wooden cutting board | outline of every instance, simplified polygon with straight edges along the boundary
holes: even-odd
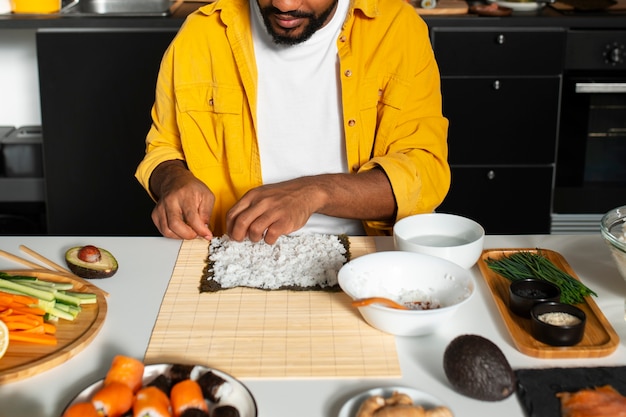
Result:
[[[97,294],[97,303],[92,305],[84,305],[81,312],[74,321],[60,319],[56,326],[57,346],[42,346],[20,342],[11,342],[7,351],[0,361],[0,384],[15,381],[32,376],[56,366],[64,362],[78,353],[91,342],[100,329],[105,319],[107,311],[107,303],[103,292],[96,287],[86,285],[82,282],[74,280],[71,276],[45,270],[29,270],[19,270],[3,271],[11,275],[33,276],[45,280],[56,282],[74,282],[74,290],[80,292],[92,292]]]
[[[200,293],[198,288],[208,251],[208,242],[200,240],[183,241],[170,283],[165,294],[145,357],[145,363],[184,363],[204,365],[220,369],[238,378],[332,378],[401,377],[394,336],[379,331],[366,324],[356,309],[352,307],[350,298],[342,292],[302,291],[267,291],[245,288],[236,288],[210,293]],[[350,238],[350,250],[353,258],[376,250],[374,238]]]
[[[495,249],[485,250],[478,262],[479,268],[489,287],[492,296],[509,333],[519,351],[527,355],[542,358],[589,358],[607,356],[615,350],[619,343],[619,337],[591,296],[585,298],[585,302],[576,306],[585,312],[587,319],[584,336],[581,342],[574,346],[558,347],[547,345],[533,338],[530,333],[530,320],[516,315],[508,307],[508,293],[510,281],[491,270],[485,262],[486,258],[497,259],[521,251],[538,252],[535,248],[525,249]],[[541,253],[554,263],[557,267],[578,279],[575,273],[560,253],[545,249],[541,249]]]

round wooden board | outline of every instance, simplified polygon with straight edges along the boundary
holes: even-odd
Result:
[[[71,275],[44,270],[13,270],[9,271],[2,271],[12,275],[33,276],[47,281],[75,283],[74,291],[96,293],[98,303],[90,305],[83,305],[81,312],[73,322],[61,319],[56,324],[57,330],[56,334],[58,342],[56,346],[43,346],[20,342],[11,342],[6,353],[0,360],[0,384],[11,382],[26,378],[61,364],[82,350],[95,336],[101,328],[107,313],[107,303],[103,292],[96,287],[74,279]]]

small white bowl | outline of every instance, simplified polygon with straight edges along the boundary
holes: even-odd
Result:
[[[453,262],[467,269],[471,268],[479,258],[482,253],[485,233],[483,227],[471,219],[456,215],[443,213],[426,213],[407,217],[397,222],[393,229],[395,247],[399,250],[421,253],[440,257]]]
[[[372,297],[383,297],[391,299],[401,304],[412,303],[418,301],[429,302],[439,308],[402,310],[388,307],[378,304],[372,304],[358,308],[365,321],[373,327],[390,334],[405,336],[418,336],[432,333],[446,324],[458,309],[470,299],[476,289],[470,272],[456,264],[441,258],[418,253],[399,251],[386,251],[373,253],[361,256],[345,264],[338,273],[338,282],[343,291],[354,300]]]

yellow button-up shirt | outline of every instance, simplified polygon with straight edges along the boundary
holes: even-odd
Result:
[[[363,222],[369,234],[388,234],[395,221],[412,214],[434,211],[446,195],[450,184],[450,172],[447,160],[447,120],[442,116],[439,72],[428,36],[427,25],[409,4],[398,0],[354,0],[337,41],[340,66],[339,72],[348,165],[354,173],[378,167],[384,170],[391,184],[397,205],[396,219]],[[199,9],[189,16],[164,55],[157,82],[155,101],[152,111],[153,124],[146,138],[146,155],[137,168],[136,177],[148,192],[150,174],[163,161],[178,159],[186,161],[188,168],[213,191],[216,201],[210,226],[215,236],[225,233],[225,215],[229,208],[249,190],[262,184],[261,165],[255,130],[257,102],[257,75],[250,25],[250,10],[248,0],[219,0]]]

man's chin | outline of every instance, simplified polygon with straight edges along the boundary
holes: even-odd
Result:
[[[285,45],[295,45],[303,42],[307,40],[312,36],[313,32],[307,32],[306,27],[300,27],[289,30],[282,28],[272,30],[270,34],[276,44]]]

